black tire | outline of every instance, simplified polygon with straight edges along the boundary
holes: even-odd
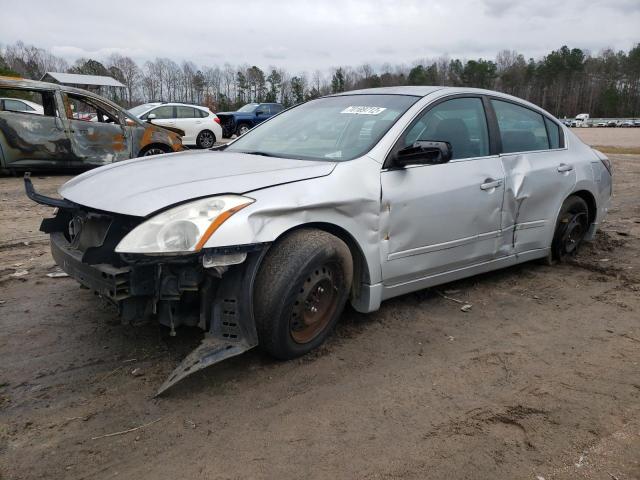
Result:
[[[562,262],[576,255],[577,252],[589,229],[589,209],[585,200],[577,196],[570,196],[565,200],[560,211],[556,224],[554,236],[552,243],[552,259],[556,261]]]
[[[204,149],[211,148],[215,145],[216,139],[215,134],[209,130],[202,130],[198,135],[196,139],[196,144],[199,148]]]
[[[349,248],[343,241],[326,232],[314,229],[301,229],[292,233],[272,246],[261,265],[256,279],[254,291],[254,311],[260,346],[274,357],[284,360],[295,358],[305,354],[322,344],[330,334],[342,313],[350,292],[353,275],[353,262]]]
[[[170,147],[162,144],[155,144],[147,146],[141,150],[138,156],[140,157],[156,155],[160,154],[169,153],[172,151]]]
[[[249,129],[250,131],[250,127],[249,125],[245,123],[242,123],[238,125],[236,129],[236,135],[240,136],[247,132]]]

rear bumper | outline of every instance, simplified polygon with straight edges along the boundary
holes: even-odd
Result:
[[[84,286],[113,301],[117,302],[130,297],[130,267],[116,267],[106,264],[91,265],[82,262],[82,252],[71,248],[63,233],[55,232],[50,235],[51,250],[53,258],[61,269]]]

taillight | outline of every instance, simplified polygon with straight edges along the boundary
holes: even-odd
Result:
[[[611,176],[612,174],[612,165],[610,159],[605,155],[601,152],[595,149],[593,149],[594,152],[601,162],[605,167],[609,173]]]
[[[219,118],[220,117],[214,116],[213,118],[214,122],[219,123],[217,124],[221,124],[221,122]]]

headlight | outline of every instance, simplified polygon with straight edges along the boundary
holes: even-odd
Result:
[[[180,254],[198,252],[215,231],[234,213],[255,201],[251,198],[235,195],[223,195],[198,200],[177,206],[161,213],[142,223],[125,236],[114,250],[119,253],[162,254]]]

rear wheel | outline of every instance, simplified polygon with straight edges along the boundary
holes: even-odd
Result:
[[[242,135],[248,131],[249,131],[250,127],[246,124],[240,124],[237,128],[236,133],[238,136]]]
[[[353,274],[353,262],[348,246],[338,238],[323,231],[312,229],[303,229],[294,232],[275,244],[267,254],[257,276],[254,291],[254,310],[260,345],[273,356],[280,359],[291,359],[305,354],[323,343],[330,334],[342,312],[349,295]]]
[[[587,203],[581,198],[577,196],[570,196],[565,201],[561,209],[556,225],[555,233],[552,244],[552,259],[562,262],[575,255],[589,230],[589,212]]]
[[[213,147],[215,143],[216,139],[214,133],[208,130],[202,130],[198,135],[196,139],[196,143],[199,148],[205,149]]]

